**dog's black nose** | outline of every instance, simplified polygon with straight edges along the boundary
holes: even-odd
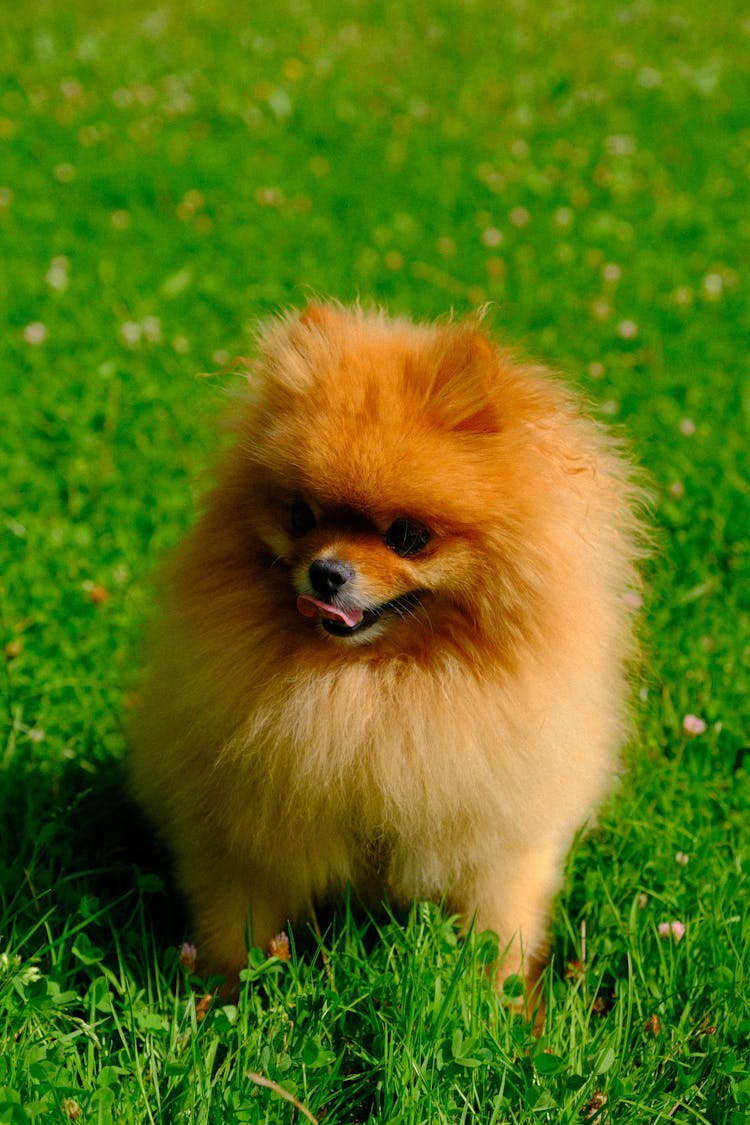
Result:
[[[354,569],[348,562],[335,558],[322,558],[314,560],[310,566],[308,572],[310,581],[316,595],[324,599],[328,599],[337,593],[354,575]]]

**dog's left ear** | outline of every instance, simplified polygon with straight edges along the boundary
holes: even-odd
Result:
[[[281,334],[284,347],[279,381],[307,388],[311,386],[316,363],[326,356],[333,357],[337,352],[343,313],[336,305],[316,302],[310,304],[299,313],[295,312],[287,317]]]
[[[331,304],[315,302],[306,306],[299,315],[298,322],[300,326],[307,328],[316,328],[324,332],[331,330],[341,321],[341,314],[338,308]]]
[[[436,372],[430,390],[430,403],[444,424],[453,430],[471,433],[496,433],[500,428],[500,421],[494,400],[493,385],[497,377],[497,357],[492,345],[481,332],[471,328],[460,328],[456,330],[449,330],[435,361]]]

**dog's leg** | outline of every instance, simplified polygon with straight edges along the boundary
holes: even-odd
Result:
[[[525,983],[525,1010],[538,1032],[543,1021],[542,998],[538,985],[547,960],[547,934],[551,901],[559,886],[559,849],[537,849],[521,850],[510,859],[505,856],[502,866],[474,877],[472,889],[473,902],[466,893],[462,896],[454,894],[451,902],[468,922],[473,916],[476,931],[491,930],[499,936],[499,954],[494,973],[496,987],[501,993],[505,980],[518,974]]]
[[[194,871],[182,883],[190,908],[197,954],[197,972],[205,978],[221,974],[226,980],[218,991],[224,999],[235,997],[239,986],[239,973],[247,964],[248,946],[258,947],[266,952],[273,937],[287,926],[291,913],[281,895],[269,892],[260,880],[253,879],[251,872],[233,873],[225,868],[214,871],[213,877],[206,877],[205,867],[203,877],[197,879]]]

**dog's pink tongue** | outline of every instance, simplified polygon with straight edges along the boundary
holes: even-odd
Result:
[[[299,595],[297,601],[297,609],[300,614],[309,618],[320,617],[328,620],[340,622],[352,629],[362,621],[363,611],[348,611],[321,601],[311,596],[305,595]]]

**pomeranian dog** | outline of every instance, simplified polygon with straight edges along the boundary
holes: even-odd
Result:
[[[246,963],[248,944],[266,948],[279,930],[350,887],[368,905],[440,899],[468,925],[495,931],[499,939],[498,981],[520,971],[532,982],[544,960],[550,911],[571,841],[611,785],[628,720],[628,666],[634,654],[640,491],[615,441],[546,370],[519,363],[487,337],[479,322],[426,325],[333,304],[314,304],[265,328],[235,423],[237,440],[221,462],[201,519],[175,552],[167,573],[166,600],[130,725],[133,791],[174,854],[177,878],[191,910],[200,972],[224,976],[231,991]]]

